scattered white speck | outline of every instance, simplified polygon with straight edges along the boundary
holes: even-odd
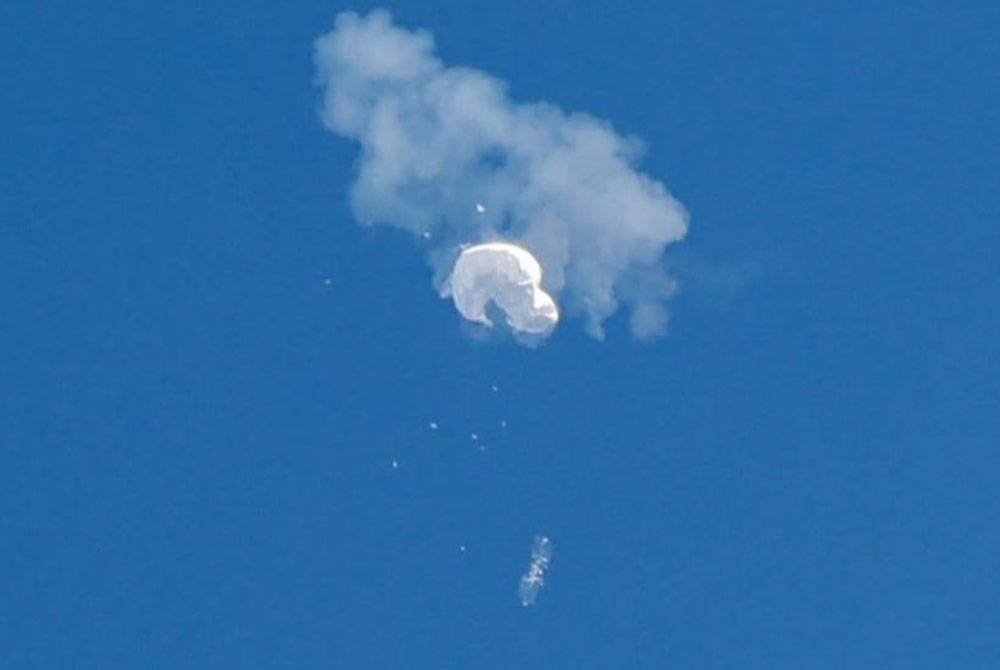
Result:
[[[486,206],[481,203],[476,203],[475,208],[477,213],[482,214],[486,213]]]
[[[505,428],[507,427],[507,423],[506,420],[501,420],[500,422],[500,426],[501,428]]]
[[[422,233],[422,237],[425,239],[431,239],[431,234],[429,231],[425,231]]]
[[[429,422],[429,428],[432,430],[436,430],[440,427],[439,426],[437,422],[433,421]]]
[[[478,447],[479,451],[483,452],[486,451],[486,445],[484,444],[479,444]]]
[[[464,544],[462,546],[461,544],[459,548],[461,552],[465,552],[466,551],[466,547]]]
[[[493,392],[497,392],[499,391],[499,387],[497,384],[493,384],[492,386],[491,384],[491,389]]]
[[[479,436],[478,434],[473,432],[470,435],[472,441],[477,441],[479,440]]]
[[[398,461],[394,460],[391,463],[392,468],[394,469],[398,469],[399,465]]]
[[[333,281],[331,280],[333,279],[327,278],[322,282],[327,286],[332,285]]]

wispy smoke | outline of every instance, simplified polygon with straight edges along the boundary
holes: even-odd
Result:
[[[663,304],[676,287],[660,264],[665,247],[686,235],[687,213],[662,185],[634,169],[642,148],[636,140],[620,136],[608,124],[584,114],[568,114],[548,103],[517,104],[507,98],[504,83],[476,69],[446,66],[435,56],[431,34],[396,27],[387,11],[375,11],[364,17],[349,11],[338,16],[334,30],[316,41],[316,67],[324,90],[323,121],[332,132],[359,141],[362,149],[358,178],[351,192],[353,210],[361,223],[397,226],[429,240],[438,289],[450,274],[460,244],[507,239],[531,251],[544,268],[543,289],[559,299],[567,315],[584,315],[591,335],[603,337],[602,323],[623,302],[631,307],[631,332],[642,339],[663,333],[668,318]]]

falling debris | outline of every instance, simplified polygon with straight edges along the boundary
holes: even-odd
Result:
[[[500,423],[500,427],[502,428],[506,428],[507,426],[507,421],[505,420],[501,420]]]
[[[398,461],[394,460],[391,463],[392,468],[394,469],[398,469],[399,465]]]
[[[544,584],[544,580],[550,565],[552,550],[551,540],[544,536],[535,536],[531,556],[531,562],[527,571],[521,578],[519,589],[519,597],[523,606],[530,606],[534,604],[539,591]]]
[[[432,422],[429,422],[429,428],[432,430],[437,430],[439,427],[438,423],[434,421],[430,421]]]
[[[477,441],[479,440],[479,436],[477,433],[473,432],[470,436],[472,441],[476,442]]]
[[[431,239],[432,236],[430,232],[429,231],[425,231],[422,233],[422,237],[425,239]]]
[[[329,278],[325,278],[323,282],[323,284],[328,286],[333,284],[332,279]]]
[[[492,303],[505,314],[507,324],[518,332],[545,336],[554,328],[559,319],[559,311],[552,297],[541,287],[542,269],[535,257],[525,248],[506,242],[491,242],[465,248],[456,260],[453,272],[441,291],[441,297],[451,296],[459,312],[467,319],[491,327],[495,325],[486,313]]]
[[[497,392],[499,391],[499,387],[497,384],[493,384],[492,386],[491,384],[491,389],[493,392]]]
[[[475,206],[476,212],[480,214],[484,214],[486,211],[486,206],[481,203],[477,203]]]
[[[459,549],[461,550],[459,551],[464,553],[466,551],[466,547],[463,543],[463,545],[460,545]]]

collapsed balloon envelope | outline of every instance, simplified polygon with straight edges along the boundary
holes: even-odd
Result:
[[[458,311],[467,319],[491,327],[495,325],[486,313],[491,303],[505,313],[507,325],[515,331],[531,334],[547,334],[558,323],[559,311],[553,298],[541,288],[542,270],[540,264],[528,250],[509,242],[491,242],[466,247],[457,258],[452,274],[442,288],[441,297],[451,296]]]

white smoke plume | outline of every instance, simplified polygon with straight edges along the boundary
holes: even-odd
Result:
[[[445,66],[434,54],[433,37],[423,30],[411,31],[395,26],[389,13],[378,9],[364,17],[350,11],[338,15],[334,29],[315,42],[315,60],[320,84],[324,87],[322,118],[328,130],[361,143],[359,174],[351,192],[352,208],[361,223],[396,226],[428,240],[436,285],[442,293],[461,245],[505,240],[530,251],[543,268],[542,289],[558,299],[567,315],[585,317],[590,334],[603,338],[603,323],[623,302],[631,308],[631,330],[638,339],[662,334],[668,321],[664,304],[676,288],[661,266],[665,247],[686,235],[688,215],[662,184],[636,170],[641,143],[618,135],[609,124],[582,113],[569,114],[548,103],[517,104],[507,97],[504,82],[473,68]]]

